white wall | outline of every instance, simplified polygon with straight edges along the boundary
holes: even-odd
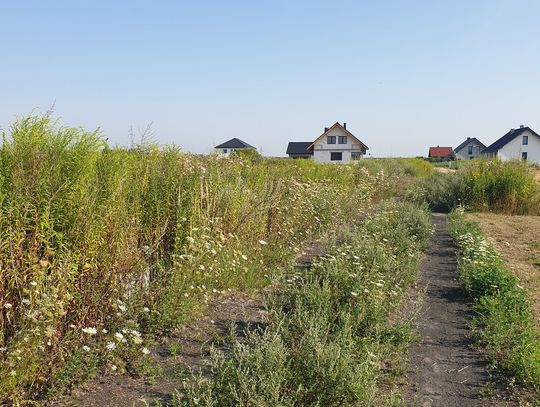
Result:
[[[525,131],[513,140],[500,149],[497,154],[497,157],[503,161],[515,159],[521,159],[522,155],[522,152],[527,152],[527,161],[536,164],[540,164],[540,138],[528,131]],[[523,135],[528,135],[528,145],[522,145]]]
[[[456,153],[456,157],[459,159],[465,159],[467,160],[473,158],[480,157],[481,153],[481,151],[483,148],[479,142],[474,139],[471,139],[462,149],[457,152]],[[471,155],[468,154],[469,146],[472,145],[473,147],[473,154]]]
[[[313,151],[313,159],[318,162],[325,163],[347,163],[351,161],[351,152],[361,152],[361,145],[345,131],[341,128],[337,127],[328,131],[320,140],[316,141]],[[342,152],[342,161],[331,161],[331,152]],[[327,144],[327,136],[336,136],[336,144]],[[347,144],[339,144],[339,136],[347,136]]]
[[[220,148],[214,148],[215,153],[217,153],[228,157],[233,151],[242,150],[247,149],[245,148],[227,148],[227,153],[223,152],[224,149]]]

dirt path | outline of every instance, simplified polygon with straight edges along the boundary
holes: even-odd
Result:
[[[417,323],[417,328],[421,341],[410,348],[410,359],[409,378],[410,388],[407,393],[408,405],[417,406],[457,406],[461,407],[476,406],[509,406],[518,405],[502,399],[500,385],[491,383],[487,368],[487,364],[479,352],[472,349],[467,324],[471,316],[471,305],[457,280],[457,268],[455,248],[447,230],[445,214],[433,214],[435,232],[421,271],[421,288],[425,289],[425,298]]]

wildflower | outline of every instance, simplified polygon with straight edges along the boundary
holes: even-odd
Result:
[[[102,328],[102,333],[106,334],[107,332],[108,334],[108,330],[104,328],[103,330]]]
[[[81,348],[85,351],[88,352],[90,351],[90,347],[86,345],[85,345]]]
[[[107,341],[106,348],[109,350],[114,350],[116,348],[116,344],[113,342],[109,341],[108,343]]]
[[[148,307],[144,307],[143,310],[143,312],[148,313],[150,312],[150,309]]]
[[[12,307],[12,304],[10,303],[5,303],[4,306],[4,308],[9,309],[13,308]]]
[[[187,239],[185,240],[187,240],[191,243],[193,243],[195,239],[193,237],[189,236],[185,238]]]
[[[201,264],[199,267],[201,271],[202,269],[204,271],[205,270],[205,266]]]
[[[118,309],[119,308],[121,312],[125,312],[127,309],[128,308],[124,305],[118,305]]]
[[[32,282],[31,280],[30,285],[35,287],[37,284],[37,282],[33,281]]]
[[[248,260],[248,257],[246,255],[242,254],[242,256],[241,256],[243,260]]]
[[[149,349],[145,347],[142,349],[142,353],[146,355],[150,353]]]
[[[115,336],[119,341],[120,339],[120,341],[124,339],[124,337],[122,333],[118,332],[116,334],[115,332]]]
[[[113,364],[112,366],[111,364],[111,369],[112,371],[116,371],[117,370],[117,366]]]
[[[29,305],[30,304],[30,300],[26,298],[22,300],[22,303],[26,305]]]
[[[139,345],[137,344],[142,344],[143,341],[141,337],[140,336],[136,336],[132,338],[133,342],[133,343]]]
[[[10,373],[11,376],[16,376],[16,371],[15,370],[11,370]]]
[[[93,327],[87,327],[82,329],[83,332],[90,335],[95,335],[97,333],[97,329]]]
[[[259,243],[262,245],[267,245],[267,242],[263,240],[259,240]]]

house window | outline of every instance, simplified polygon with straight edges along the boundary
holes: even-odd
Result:
[[[338,142],[340,143],[338,144],[347,144],[347,136],[339,136]]]
[[[222,151],[224,151],[222,152],[226,154],[228,151],[225,147]]]
[[[523,160],[527,160],[527,152],[522,152],[522,158]]]
[[[331,153],[330,157],[331,161],[341,161],[342,159],[342,152],[331,152]]]
[[[524,135],[523,137],[523,141],[522,144],[524,145],[528,145],[528,136]]]
[[[336,136],[327,136],[327,144],[336,144]]]
[[[362,155],[362,153],[360,152],[351,152],[351,159],[353,160],[357,160],[361,159]]]
[[[472,146],[468,146],[468,154],[471,155],[473,154],[473,146],[471,145]]]

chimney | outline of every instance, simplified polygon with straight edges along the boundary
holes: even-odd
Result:
[[[326,132],[330,129],[327,127],[326,127],[324,128],[324,132]]]
[[[520,128],[524,128],[524,125],[522,124],[521,123]]]
[[[346,124],[344,121],[343,126],[345,130],[346,128]]]

